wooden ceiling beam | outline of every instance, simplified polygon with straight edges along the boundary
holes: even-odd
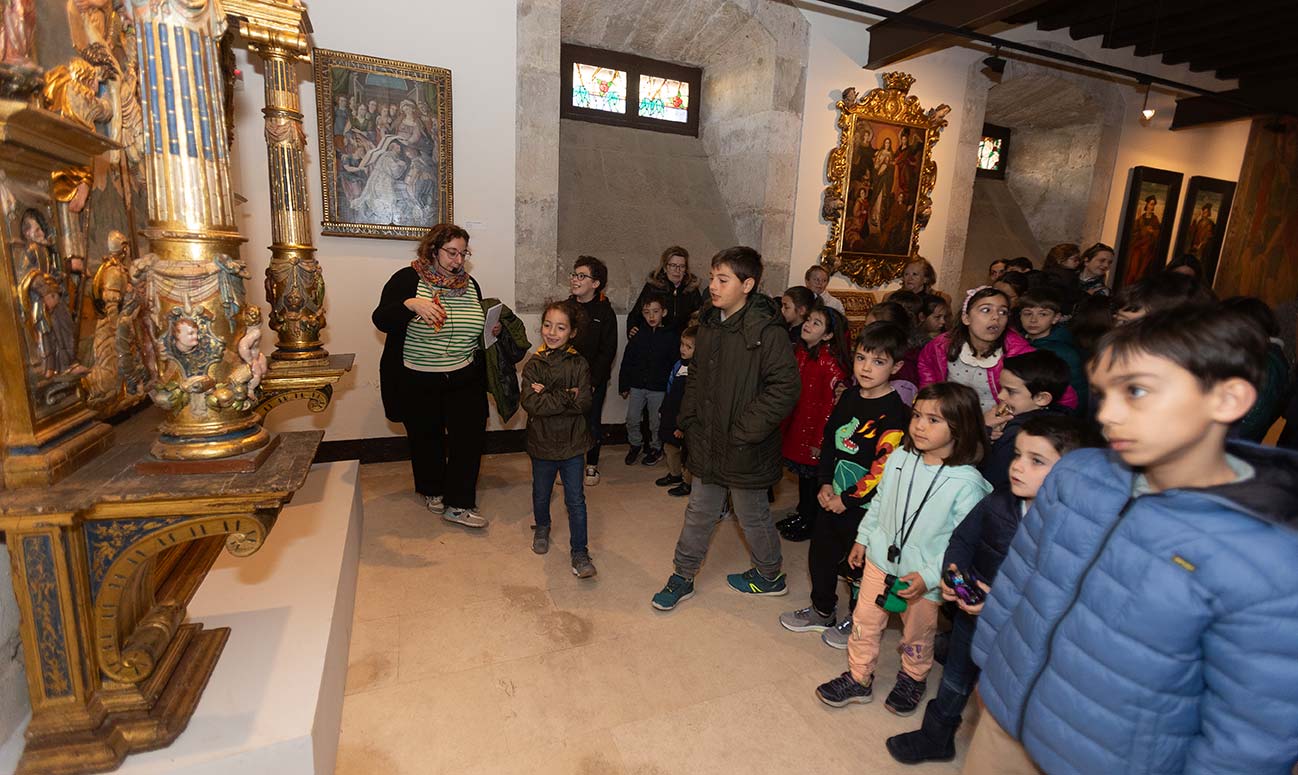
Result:
[[[1170,129],[1176,130],[1245,118],[1287,114],[1291,115],[1298,114],[1298,95],[1298,83],[1298,78],[1291,73],[1286,81],[1273,83],[1262,86],[1250,86],[1225,92],[1220,97],[1204,96],[1189,97],[1177,100]]]
[[[869,26],[869,54],[865,69],[878,69],[913,56],[950,45],[956,38],[940,31],[906,22],[904,18],[889,18]],[[975,30],[1042,4],[1044,0],[922,0],[901,12],[908,16],[949,26]]]

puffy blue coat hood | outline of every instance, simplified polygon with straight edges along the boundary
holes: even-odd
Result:
[[[1255,476],[1246,481],[1205,489],[1177,489],[1132,498],[1133,473],[1111,451],[1079,449],[1055,465],[1016,535],[975,633],[973,656],[983,670],[980,690],[989,711],[1048,773],[1234,773],[1288,775],[1298,758],[1298,535],[1298,454],[1246,444],[1232,444],[1227,451],[1254,467]]]

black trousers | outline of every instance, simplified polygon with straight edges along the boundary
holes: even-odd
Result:
[[[411,450],[411,462],[416,492],[427,496],[442,496],[447,507],[472,508],[476,507],[476,489],[485,439],[488,412],[485,361],[479,356],[470,364],[454,372],[430,373],[407,370],[410,403],[404,423]]]
[[[820,487],[817,476],[798,476],[798,490],[799,496],[796,511],[808,520],[814,521],[820,508],[818,498]]]
[[[838,568],[854,544],[860,522],[864,514],[854,517],[847,514],[835,514],[819,507],[815,516],[808,554],[808,562],[811,581],[811,602],[817,611],[828,614],[835,612],[837,604]]]

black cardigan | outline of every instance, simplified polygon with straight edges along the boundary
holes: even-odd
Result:
[[[413,266],[406,266],[394,274],[384,286],[379,303],[372,313],[372,321],[376,328],[387,335],[380,361],[380,392],[386,418],[392,422],[404,422],[405,409],[410,405],[405,389],[407,369],[404,364],[404,345],[408,324],[415,319],[416,314],[404,306],[404,301],[417,296],[419,277]],[[481,299],[481,291],[476,279],[469,278]]]

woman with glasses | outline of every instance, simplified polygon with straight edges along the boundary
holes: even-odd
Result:
[[[689,253],[684,247],[670,246],[660,255],[660,267],[649,275],[635,303],[629,311],[627,322],[627,338],[631,338],[645,322],[641,311],[646,300],[654,296],[661,296],[666,303],[664,323],[666,327],[679,333],[689,325],[691,317],[703,303],[703,292],[698,278],[689,271]]]
[[[447,521],[473,528],[484,528],[488,522],[477,510],[476,491],[488,417],[486,368],[482,342],[485,318],[480,287],[464,267],[470,256],[468,231],[454,224],[439,224],[431,228],[418,245],[416,260],[391,276],[371,317],[376,327],[387,335],[380,363],[381,392],[386,418],[406,425],[416,492],[424,496],[427,508]]]

